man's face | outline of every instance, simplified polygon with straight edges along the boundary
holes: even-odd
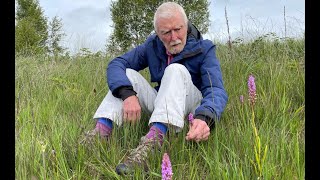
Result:
[[[172,54],[176,54],[180,53],[183,49],[186,43],[187,35],[187,27],[185,22],[181,14],[180,13],[176,13],[175,17],[167,18],[159,17],[157,20],[156,30],[157,34],[162,42],[163,42],[166,49]]]

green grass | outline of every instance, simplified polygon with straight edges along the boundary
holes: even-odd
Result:
[[[85,56],[70,58],[62,58],[54,62],[47,58],[37,57],[16,57],[15,94],[16,116],[15,127],[15,179],[161,179],[161,161],[164,151],[169,154],[173,169],[173,179],[257,179],[261,175],[263,179],[304,179],[305,173],[305,116],[304,39],[279,41],[269,41],[265,39],[259,39],[253,42],[234,45],[230,51],[227,46],[218,44],[217,49],[217,55],[220,60],[225,87],[229,96],[229,101],[221,119],[212,132],[207,142],[197,143],[185,141],[187,127],[180,133],[176,134],[170,130],[160,154],[155,154],[148,159],[148,163],[150,170],[149,175],[138,170],[133,176],[125,177],[118,176],[114,171],[116,166],[124,157],[129,149],[136,147],[140,139],[148,130],[147,124],[148,116],[144,115],[140,124],[135,126],[125,125],[119,128],[115,128],[113,135],[109,142],[97,142],[91,146],[83,146],[78,143],[85,131],[92,129],[94,125],[92,117],[108,90],[106,84],[105,71],[110,58],[95,56]],[[257,91],[257,101],[253,110],[249,107],[247,81],[250,74],[254,74]],[[264,162],[260,163],[261,171],[254,170],[258,163],[256,155],[260,155],[260,161],[267,145],[267,149]],[[239,99],[240,95],[244,96],[245,101],[242,105]],[[148,78],[147,70],[142,73]],[[255,152],[255,148],[262,151],[259,153]],[[257,139],[261,140],[258,148]],[[254,133],[255,127],[257,131],[257,137]],[[254,127],[251,125],[254,119]]]

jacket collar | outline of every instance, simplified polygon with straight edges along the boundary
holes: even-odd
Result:
[[[197,41],[195,38],[191,37],[190,38],[188,35],[186,44],[183,50],[178,54],[174,55],[172,62],[176,62],[180,60],[185,58],[192,57],[202,52],[202,49],[200,45],[200,41]],[[155,38],[156,43],[154,43],[154,49],[157,49],[156,53],[159,58],[163,61],[167,61],[166,49],[162,42],[157,35]]]

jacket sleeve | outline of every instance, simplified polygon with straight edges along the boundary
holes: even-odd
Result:
[[[195,117],[201,117],[202,120],[204,116],[207,124],[212,123],[220,118],[221,115],[225,108],[228,98],[227,94],[224,87],[223,82],[220,64],[216,56],[215,51],[215,47],[212,43],[208,43],[210,48],[206,52],[205,57],[200,67],[201,75],[201,91],[203,98],[200,105],[195,112]]]
[[[127,95],[123,95],[123,89],[127,89],[127,93],[128,89],[133,91],[132,85],[127,76],[126,75],[126,69],[129,68],[134,70],[139,71],[147,67],[147,62],[145,58],[146,43],[140,45],[126,53],[121,56],[117,57],[111,61],[108,65],[106,73],[108,86],[114,96],[120,98],[124,99],[123,98],[128,95],[128,93],[125,94]],[[136,93],[132,92],[131,95],[132,95]]]

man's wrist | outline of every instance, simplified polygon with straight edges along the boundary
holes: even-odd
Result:
[[[200,114],[196,115],[195,114],[195,119],[199,119],[205,121],[206,123],[209,127],[213,125],[214,124],[214,120],[211,118],[207,116]]]
[[[119,95],[122,100],[124,100],[129,97],[137,94],[133,89],[132,85],[131,87],[123,87],[120,89],[119,90]]]

